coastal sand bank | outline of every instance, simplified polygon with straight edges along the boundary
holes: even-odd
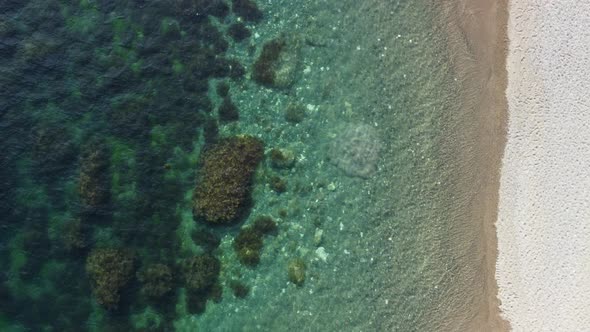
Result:
[[[497,284],[495,278],[495,269],[497,254],[497,242],[495,224],[497,217],[501,162],[505,144],[507,115],[507,104],[505,96],[506,80],[505,60],[507,47],[506,38],[506,26],[508,18],[507,0],[498,1],[476,0],[446,1],[444,8],[445,19],[448,23],[449,48],[453,56],[455,78],[460,81],[460,112],[457,116],[456,128],[448,130],[461,133],[450,137],[449,146],[457,146],[455,153],[459,160],[457,171],[462,175],[458,185],[460,192],[457,196],[457,201],[464,201],[464,214],[458,216],[457,222],[464,224],[464,229],[472,229],[471,238],[463,240],[469,243],[472,249],[470,260],[474,270],[473,282],[466,286],[466,293],[470,294],[475,314],[469,317],[458,317],[458,321],[467,319],[466,330],[473,331],[506,331],[510,329],[509,323],[500,317]]]
[[[508,29],[510,44],[507,58],[509,119],[507,143],[502,165],[498,221],[497,226],[499,253],[496,272],[503,315],[511,324],[514,331],[584,331],[590,328],[590,192],[590,175],[588,168],[590,161],[590,58],[587,53],[590,42],[590,2],[511,0],[509,9],[510,15]]]

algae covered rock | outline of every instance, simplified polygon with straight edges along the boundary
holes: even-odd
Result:
[[[276,234],[278,228],[274,219],[269,216],[258,216],[251,226],[242,228],[234,240],[233,246],[239,260],[243,265],[252,266],[256,266],[260,261],[260,257],[263,246],[263,241],[264,235],[271,235]]]
[[[277,225],[275,221],[272,217],[264,215],[260,216],[258,216],[254,221],[253,226],[252,224],[253,229],[265,235],[272,234],[276,233],[278,229]]]
[[[203,291],[208,289],[215,285],[218,279],[221,267],[219,260],[213,256],[208,254],[202,254],[204,255],[199,255],[186,260],[182,264],[182,271],[186,287],[193,291]]]
[[[289,281],[293,283],[298,286],[304,285],[305,278],[306,266],[304,261],[300,258],[297,258],[290,261],[288,267],[288,275]]]
[[[87,245],[87,239],[80,219],[77,218],[66,221],[63,226],[60,233],[62,242],[64,247],[67,251],[72,251],[85,249]]]
[[[249,136],[237,136],[221,140],[203,152],[196,186],[193,197],[193,211],[196,218],[212,225],[229,224],[236,222],[249,205],[253,177],[257,167],[264,155],[263,144],[259,139]]]
[[[119,303],[122,289],[126,286],[133,275],[134,265],[134,259],[133,254],[125,250],[110,248],[99,248],[92,251],[88,257],[86,263],[86,271],[91,283],[92,290],[97,302],[107,309],[116,309]]]
[[[270,152],[270,162],[272,167],[276,169],[288,169],[293,167],[296,161],[296,157],[293,151],[286,149],[273,148]]]
[[[282,89],[292,86],[299,77],[300,68],[302,62],[300,46],[298,39],[293,38],[289,39],[284,37],[280,37],[267,42],[264,46],[259,56],[253,65],[252,74],[254,81],[266,87]]]
[[[253,0],[232,0],[232,8],[235,14],[240,17],[247,21],[255,22],[259,21],[263,18],[263,14],[257,6]]]
[[[269,181],[270,188],[277,193],[283,193],[287,191],[287,182],[282,178],[278,176],[272,176]]]
[[[159,263],[148,265],[148,266],[137,274],[139,280],[142,285],[141,292],[145,295],[151,298],[159,298],[164,296],[172,290],[173,282],[173,274],[171,269],[167,265]]]
[[[234,240],[233,245],[239,260],[243,264],[249,266],[256,266],[260,261],[260,257],[263,246],[263,233],[256,229],[251,227],[245,227],[238,234]]]
[[[208,14],[219,18],[223,18],[229,14],[229,7],[223,0],[174,0],[170,2],[174,7],[177,13],[187,18],[200,19],[206,19]]]
[[[240,298],[246,298],[250,291],[250,287],[243,283],[239,281],[233,281],[231,282],[230,283],[230,287],[235,297]]]
[[[234,104],[229,95],[227,95],[223,100],[221,104],[218,109],[218,114],[220,122],[225,123],[233,122],[239,120],[239,111],[236,105]]]
[[[110,186],[108,170],[109,167],[110,155],[105,145],[100,143],[94,143],[87,146],[83,152],[81,162],[79,178],[79,192],[82,202],[86,207],[95,209],[107,204],[110,199]]]
[[[290,123],[295,124],[299,123],[303,121],[306,115],[306,111],[305,107],[301,104],[297,103],[291,103],[285,108],[284,113],[284,117],[286,121]]]
[[[244,23],[240,22],[238,22],[229,26],[227,33],[234,41],[239,42],[243,41],[251,36],[251,33]]]

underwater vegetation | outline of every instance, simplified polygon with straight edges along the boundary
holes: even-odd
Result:
[[[182,15],[194,19],[206,19],[208,15],[217,17],[222,18],[229,14],[229,7],[224,1],[218,0],[175,0],[171,2],[174,5],[177,12]]]
[[[274,234],[279,230],[275,221],[272,217],[269,216],[264,215],[256,217],[252,225],[252,228],[257,231],[265,235],[270,235]]]
[[[290,103],[285,109],[284,113],[284,117],[286,121],[290,123],[295,124],[299,123],[303,121],[306,115],[306,111],[304,106],[298,103]]]
[[[201,165],[193,198],[195,217],[209,224],[216,225],[230,224],[236,222],[242,214],[246,211],[251,199],[250,195],[253,178],[256,169],[264,156],[263,143],[257,138],[250,136],[237,136],[223,139],[203,152]]]
[[[190,290],[201,291],[208,289],[216,283],[220,272],[221,266],[218,259],[208,254],[203,254],[184,260],[181,268],[185,284]]]
[[[282,178],[278,176],[271,176],[269,183],[271,189],[279,194],[287,191],[287,182]]]
[[[208,146],[214,145],[218,141],[219,131],[219,126],[217,120],[212,117],[207,117],[207,118],[204,123],[203,128],[203,136],[205,145]]]
[[[81,161],[79,180],[79,189],[80,197],[84,205],[90,209],[98,209],[108,204],[110,197],[110,187],[108,171],[110,156],[106,146],[101,143],[94,143],[85,149]]]
[[[32,132],[34,161],[36,162],[35,169],[45,175],[53,175],[57,172],[60,172],[68,169],[74,164],[77,157],[78,148],[72,138],[72,134],[68,129],[54,123],[48,124],[43,123],[36,128]]]
[[[258,8],[255,2],[251,0],[232,0],[232,10],[239,16],[245,20],[253,22],[260,21],[263,17],[263,13]]]
[[[87,248],[88,244],[87,234],[86,233],[81,222],[80,218],[79,218],[69,220],[64,223],[61,235],[64,248],[69,251],[83,250],[83,249]]]
[[[239,112],[237,106],[234,104],[229,95],[226,95],[218,109],[218,114],[220,122],[225,123],[237,121],[239,120]]]
[[[246,227],[241,229],[237,236],[235,238],[233,244],[234,250],[235,250],[239,260],[241,263],[247,266],[255,266],[259,264],[260,260],[261,251],[263,247],[263,234],[255,229],[250,227]]]
[[[216,302],[221,301],[222,289],[218,281],[219,276],[221,269],[221,264],[219,260],[210,254],[202,254],[184,260],[181,264],[181,269],[184,283],[188,291],[188,306],[190,311],[194,313],[199,313],[205,310],[206,302],[210,299]]]
[[[250,287],[249,287],[245,284],[239,281],[230,281],[230,287],[232,290],[235,297],[239,298],[243,298],[247,297],[250,291]]]
[[[195,244],[199,246],[206,252],[211,252],[217,248],[218,248],[221,242],[220,238],[212,232],[211,232],[206,229],[197,229],[190,235]]]
[[[296,161],[296,157],[292,151],[287,149],[273,148],[270,152],[270,162],[272,167],[278,169],[287,169],[292,168]]]
[[[228,29],[228,34],[234,41],[239,42],[243,41],[251,36],[251,32],[249,30],[246,26],[246,25],[240,22],[239,22],[232,24]]]
[[[134,256],[129,252],[121,249],[109,248],[98,248],[91,251],[86,261],[86,271],[90,280],[93,293],[98,303],[107,309],[117,309],[119,304],[122,290],[128,283],[133,276],[134,268]]]
[[[216,85],[216,92],[220,97],[224,97],[223,98],[228,96],[230,89],[229,83],[222,81]]]

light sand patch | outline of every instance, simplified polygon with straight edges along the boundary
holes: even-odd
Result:
[[[514,0],[510,2],[508,32],[510,44],[507,62],[508,78],[507,94],[509,109],[508,139],[502,166],[499,211],[497,227],[499,252],[496,275],[498,280],[501,309],[515,331],[586,331],[590,326],[590,170],[590,58],[587,53],[590,42],[590,2]]]

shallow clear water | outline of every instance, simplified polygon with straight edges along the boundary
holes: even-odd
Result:
[[[0,3],[0,116],[1,244],[0,329],[8,331],[254,331],[426,331],[449,326],[469,300],[461,288],[472,277],[462,257],[469,248],[456,247],[461,236],[455,224],[453,165],[444,146],[456,106],[456,92],[437,6],[430,1],[257,1],[258,10],[248,1],[220,2],[211,0],[135,1],[9,1]],[[241,162],[219,161],[207,172],[207,158],[223,147],[226,137],[256,136],[264,145],[264,157],[249,180],[247,169],[223,173],[223,167],[246,167],[251,155],[235,157]],[[241,229],[251,230],[258,216],[271,216],[278,228],[269,234],[251,232],[263,242],[257,263],[246,264],[235,240]],[[223,214],[236,215],[220,226],[211,224],[199,209],[210,196],[213,205],[222,201]],[[206,256],[218,262],[219,270],[190,260]],[[236,207],[215,194],[228,188],[225,194],[240,203]],[[227,175],[247,178],[233,188]],[[202,190],[221,168],[220,178]]]

